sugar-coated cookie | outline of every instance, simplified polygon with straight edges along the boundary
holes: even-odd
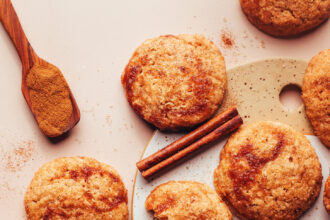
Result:
[[[215,113],[222,101],[227,84],[224,58],[216,45],[201,35],[192,35],[185,34],[177,36],[167,35],[147,40],[137,48],[126,67],[122,75],[122,83],[126,91],[126,96],[130,104],[133,108],[141,117],[161,130],[167,130],[176,131],[194,127],[208,119]]]

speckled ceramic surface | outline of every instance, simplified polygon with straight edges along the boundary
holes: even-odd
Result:
[[[294,84],[301,86],[307,61],[284,58],[277,58],[258,61],[236,67],[227,71],[228,81],[228,90],[223,104],[219,110],[220,112],[235,104],[241,116],[246,124],[256,121],[265,120],[279,121],[290,125],[305,134],[313,134],[309,123],[306,117],[303,104],[293,111],[288,110],[280,103],[279,96],[281,90],[285,85]],[[153,219],[152,214],[146,211],[144,204],[146,198],[154,187],[162,183],[172,180],[193,180],[205,183],[214,188],[213,183],[213,171],[218,166],[219,160],[220,152],[226,141],[225,138],[205,147],[209,148],[200,154],[170,170],[164,173],[150,182],[145,181],[139,172],[137,173],[133,196],[133,202],[132,211],[134,219]],[[144,158],[176,140],[184,134],[170,134],[157,131],[151,139],[145,150],[142,158]],[[322,172],[324,177],[328,176],[330,164],[330,151],[314,136],[307,136],[315,149],[322,165]],[[323,190],[319,198],[312,208],[309,209],[302,219],[327,219],[328,216],[323,206]]]
[[[230,106],[235,105],[244,121],[244,123],[248,123],[259,120],[271,120],[283,122],[295,128],[304,134],[312,135],[313,133],[311,126],[307,118],[303,104],[293,110],[289,110],[281,104],[279,97],[282,88],[290,84],[301,86],[307,65],[306,61],[288,58],[277,58],[273,59],[268,59],[255,62],[236,67],[227,71],[228,81],[228,87],[220,112],[229,108]]]
[[[181,164],[165,173],[161,176],[149,182],[143,179],[143,178],[139,172],[137,175],[133,193],[132,215],[134,220],[138,220],[142,219],[149,220],[153,220],[153,216],[152,213],[146,211],[144,204],[146,198],[152,190],[152,189],[161,184],[171,180],[191,180],[206,183],[214,189],[213,182],[213,172],[218,165],[220,152],[226,142],[225,138],[213,144],[209,145],[209,149],[200,154],[195,156],[187,162]],[[322,144],[317,137],[308,135],[307,137],[311,142],[322,164],[323,183],[320,195],[314,205],[305,213],[301,219],[306,220],[318,219],[319,220],[327,220],[329,217],[323,205],[323,197],[324,183],[329,172],[330,162],[330,151],[324,146]],[[178,138],[184,134],[167,134],[157,131],[153,136],[146,148],[143,158],[155,152]],[[238,219],[236,216],[234,219]]]

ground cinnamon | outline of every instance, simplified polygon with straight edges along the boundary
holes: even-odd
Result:
[[[3,167],[4,171],[13,172],[21,171],[21,170],[25,165],[28,161],[30,161],[35,153],[35,149],[34,142],[33,140],[25,140],[27,141],[18,142],[17,144],[13,144],[12,148],[8,151],[3,151],[1,157],[1,167]]]
[[[222,42],[226,48],[232,48],[234,44],[234,41],[230,33],[227,33],[225,32],[221,34],[221,38]]]
[[[50,64],[35,64],[28,73],[26,81],[30,96],[32,111],[34,114],[40,128],[44,134],[50,137],[56,137],[62,134],[67,127],[73,111],[70,95],[69,87],[60,70],[56,67]]]

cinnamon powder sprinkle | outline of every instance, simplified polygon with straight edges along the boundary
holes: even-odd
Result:
[[[223,44],[226,48],[232,48],[235,43],[231,35],[231,33],[225,32],[221,34],[221,40]]]
[[[2,157],[2,161],[5,165],[3,166],[5,171],[14,172],[20,171],[25,165],[27,162],[31,160],[32,156],[35,151],[34,146],[34,141],[28,140],[30,141],[25,141],[16,146],[10,151],[4,153]]]

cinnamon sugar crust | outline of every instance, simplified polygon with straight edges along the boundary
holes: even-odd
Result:
[[[235,133],[230,137],[221,152],[219,165],[214,172],[214,184],[217,192],[228,205],[243,219],[287,219],[297,219],[309,208],[319,195],[322,182],[321,164],[313,148],[307,138],[303,135],[289,126],[278,122],[262,121],[243,126]]]
[[[303,81],[302,92],[302,98],[305,105],[306,113],[313,127],[315,133],[328,148],[330,148],[330,49],[322,51],[317,55],[311,59],[306,69],[305,74]]]
[[[330,17],[330,0],[316,0],[312,1],[308,0],[298,0],[300,1],[292,0],[240,0],[242,10],[243,10],[249,21],[259,29],[271,35],[278,37],[290,37],[298,35],[314,28],[318,26],[327,19]]]
[[[214,191],[208,186],[204,184],[192,181],[170,181],[156,187],[147,198],[145,204],[147,210],[151,210],[154,212],[154,216],[158,219],[177,220],[228,220],[232,219],[232,214],[226,205]]]
[[[323,203],[324,201],[324,206],[330,216],[330,176],[329,176],[325,184],[324,192]]]
[[[28,220],[47,219],[51,220],[60,219],[95,219],[128,220],[127,191],[118,173],[113,168],[94,159],[85,157],[69,157],[67,158],[60,158],[45,164],[36,172],[27,190],[24,202]]]
[[[122,83],[126,91],[127,100],[136,112],[141,117],[161,130],[167,130],[176,131],[194,127],[208,119],[216,112],[223,98],[227,83],[224,58],[216,45],[201,35],[193,35],[183,34],[177,36],[167,35],[147,40],[137,48],[126,67],[122,75]]]

